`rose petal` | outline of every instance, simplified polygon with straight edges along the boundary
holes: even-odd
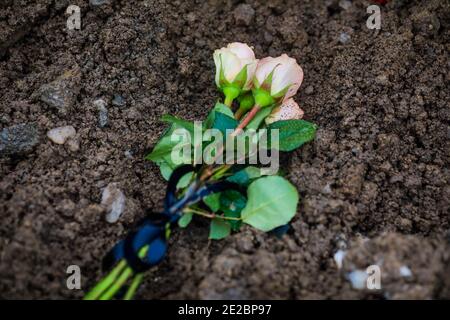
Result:
[[[266,125],[277,121],[286,120],[302,119],[304,112],[292,98],[287,100],[278,107],[274,109],[270,115],[265,119]]]

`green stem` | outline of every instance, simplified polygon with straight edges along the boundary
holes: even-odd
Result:
[[[124,300],[131,300],[134,296],[137,290],[143,279],[144,274],[142,273],[138,273],[133,279],[131,284],[126,293],[124,297]]]
[[[211,178],[212,180],[216,180],[220,179],[223,175],[224,174],[231,168],[231,165],[227,164],[225,164],[216,169],[213,174]]]
[[[106,292],[99,297],[99,300],[108,300],[112,299],[115,295],[122,287],[126,282],[131,275],[132,275],[133,271],[130,267],[127,267],[119,277],[111,286]]]
[[[226,96],[225,99],[224,104],[229,107],[231,108],[234,98],[230,97],[231,96]]]
[[[224,104],[231,108],[234,99],[235,99],[240,95],[241,91],[239,88],[232,86],[227,86],[229,87],[224,87],[223,90],[225,97],[225,99]]]
[[[94,287],[84,298],[84,300],[108,300],[112,298],[117,292],[125,283],[132,274],[133,272],[131,268],[127,267],[127,263],[125,259],[122,259],[111,272]],[[131,299],[137,289],[139,285],[142,280],[141,274],[136,274],[130,287],[127,292],[127,296]],[[139,250],[139,257],[142,258],[147,254],[149,248],[148,245]],[[138,281],[139,277],[141,279]]]
[[[114,269],[95,286],[84,298],[84,300],[93,300],[98,299],[99,296],[116,281],[116,279],[126,266],[127,265],[125,260],[121,260]]]
[[[241,107],[240,106],[238,110],[237,110],[235,114],[235,118],[236,120],[240,120],[244,114],[247,110],[246,108]]]

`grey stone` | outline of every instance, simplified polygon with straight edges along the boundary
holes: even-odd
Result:
[[[342,0],[339,2],[339,6],[345,10],[347,10],[352,6],[352,2],[348,0]]]
[[[351,38],[351,37],[348,33],[344,32],[342,32],[339,37],[339,42],[343,44],[346,44]]]
[[[0,157],[5,156],[25,154],[31,152],[36,145],[38,145],[40,138],[38,129],[36,124],[30,123],[24,123],[11,126],[3,129],[0,133]]]
[[[112,99],[112,104],[115,106],[121,107],[125,105],[126,103],[125,99],[120,95],[116,94],[115,93],[113,100]]]
[[[233,14],[236,24],[245,26],[249,26],[252,22],[255,15],[255,10],[248,4],[239,4],[233,12]]]
[[[130,150],[126,150],[124,153],[126,158],[131,159],[133,158],[133,152]]]
[[[109,122],[108,115],[108,110],[106,107],[107,104],[106,103],[103,99],[96,99],[98,100],[94,101],[94,105],[97,107],[99,114],[99,126],[102,128],[108,125],[108,120]]]
[[[75,101],[78,93],[78,86],[80,78],[80,73],[76,70],[71,70],[66,72],[61,76],[51,83],[45,84],[39,88],[39,99],[43,102],[59,111],[64,113],[70,108],[71,108]]]
[[[74,127],[72,126],[63,126],[65,127],[60,127],[52,129],[51,130],[47,132],[47,137],[53,142],[57,144],[64,144],[68,139],[72,138],[76,135],[76,131]]]
[[[313,93],[314,91],[313,85],[312,87],[311,85],[309,86],[305,89],[305,93],[309,95]]]
[[[105,4],[109,4],[112,2],[109,0],[90,0],[89,2],[91,6],[100,6]]]
[[[124,194],[118,187],[116,183],[109,183],[105,189],[103,190],[102,195],[101,205],[107,210],[106,221],[110,223],[114,223],[118,221],[125,209],[126,198]]]

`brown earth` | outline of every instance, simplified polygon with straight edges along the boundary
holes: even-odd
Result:
[[[284,299],[349,298],[450,298],[449,163],[450,4],[445,0],[414,1],[392,0],[382,10],[382,28],[379,32],[366,27],[368,1],[307,0],[237,1],[230,0],[188,1],[149,0],[141,1],[110,0],[100,6],[90,6],[87,1],[3,1],[0,7],[0,130],[19,124],[35,125],[40,138],[20,152],[5,152],[0,158],[0,298],[81,298],[100,276],[102,255],[149,209],[160,211],[166,183],[155,165],[143,159],[165,127],[158,119],[167,112],[191,120],[202,120],[218,97],[214,83],[213,50],[235,40],[252,44],[258,57],[286,53],[298,59],[306,77],[297,98],[309,119],[320,126],[316,141],[289,155],[285,169],[303,197],[290,232],[281,240],[247,227],[223,241],[208,242],[207,223],[198,219],[188,229],[175,231],[167,259],[148,275],[136,298],[144,299],[157,298],[280,298]],[[116,224],[107,223],[100,202],[102,188],[115,181],[127,197],[126,211]],[[381,265],[382,290],[354,290],[347,278],[348,272],[375,264]],[[66,125],[74,126],[78,135],[65,145],[54,144],[45,135],[49,129]],[[70,3],[81,6],[82,30],[67,31],[65,9]],[[77,264],[82,270],[82,290],[66,289],[67,266]],[[96,98],[107,101],[108,122],[100,125]],[[42,98],[52,88],[62,95],[63,100],[53,104]],[[339,249],[347,250],[342,269],[338,269],[332,255]],[[400,268],[406,266],[412,274],[401,276]]]

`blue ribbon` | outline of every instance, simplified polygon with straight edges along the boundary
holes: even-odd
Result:
[[[164,205],[164,213],[153,213],[138,223],[137,227],[127,235],[125,239],[117,243],[107,254],[103,260],[103,270],[109,269],[119,261],[125,259],[135,273],[143,272],[160,263],[163,259],[167,250],[167,231],[178,221],[182,214],[182,210],[186,207],[199,201],[203,198],[210,194],[220,192],[229,189],[239,189],[236,184],[226,181],[211,183],[200,186],[198,180],[194,181],[186,191],[183,197],[179,199],[176,196],[176,187],[178,182],[185,174],[196,170],[196,168],[190,165],[186,165],[178,168],[173,172],[169,180]],[[149,246],[147,252],[143,257],[139,257],[140,250],[147,245]]]

